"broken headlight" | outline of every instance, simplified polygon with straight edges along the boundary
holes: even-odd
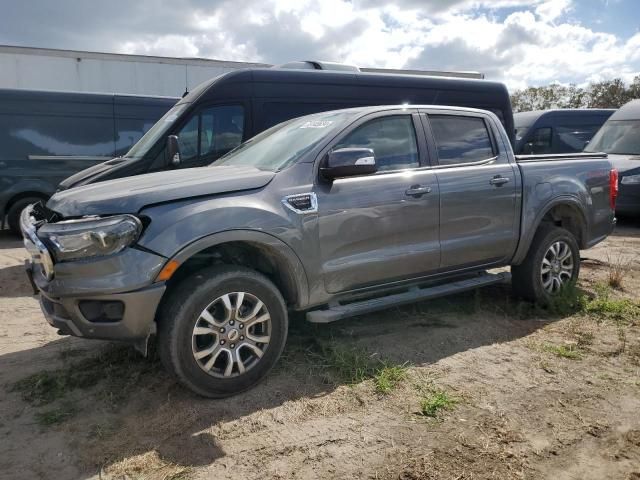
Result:
[[[110,255],[119,252],[136,241],[141,233],[142,227],[140,220],[132,215],[119,215],[103,218],[89,218],[48,223],[42,226],[38,231],[38,235],[47,245],[54,255],[57,261],[64,261],[84,258]]]

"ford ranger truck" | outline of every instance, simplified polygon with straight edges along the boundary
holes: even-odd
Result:
[[[617,176],[604,154],[514,156],[506,133],[494,113],[474,109],[434,106],[389,106],[346,109],[305,116],[277,125],[235,148],[213,166],[154,173],[92,184],[56,193],[47,203],[30,206],[21,215],[21,229],[32,260],[27,270],[40,295],[41,307],[48,322],[63,334],[129,342],[145,353],[150,338],[156,341],[164,366],[189,388],[202,396],[224,397],[253,387],[274,366],[286,343],[289,311],[304,311],[309,322],[325,323],[390,307],[511,280],[516,296],[544,304],[578,279],[581,251],[605,239],[613,229]],[[176,136],[166,138],[171,155],[180,155]],[[492,273],[487,270],[510,265],[511,272]]]

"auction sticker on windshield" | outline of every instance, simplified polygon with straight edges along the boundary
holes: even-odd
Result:
[[[325,121],[327,120],[323,121],[308,121],[301,125],[299,128],[303,129],[306,128],[324,128],[332,124],[334,122],[330,121]]]

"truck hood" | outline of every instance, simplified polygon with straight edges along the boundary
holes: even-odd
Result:
[[[608,158],[612,164],[613,167],[617,169],[619,173],[624,173],[630,170],[640,169],[640,155],[630,155],[612,154],[608,154]]]
[[[106,215],[124,213],[136,213],[146,206],[164,202],[250,189],[261,188],[270,182],[276,173],[249,167],[223,166],[213,166],[153,173],[101,182],[78,187],[56,193],[47,203],[47,207],[64,218],[91,215]]]
[[[83,185],[99,175],[112,169],[116,166],[131,160],[122,157],[118,157],[92,166],[74,174],[62,181],[58,186],[58,190],[66,190],[73,187]]]

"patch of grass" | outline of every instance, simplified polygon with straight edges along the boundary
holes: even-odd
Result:
[[[542,347],[544,351],[551,353],[559,357],[573,360],[577,360],[582,358],[582,354],[578,347],[574,345],[558,345],[546,344]]]
[[[574,285],[570,285],[562,289],[556,295],[552,297],[546,309],[550,314],[558,316],[565,316],[573,314],[583,310],[588,302],[586,295]]]
[[[375,356],[363,349],[344,346],[333,343],[326,343],[322,342],[320,345],[320,351],[312,354],[312,359],[320,361],[322,367],[329,368],[338,380],[343,383],[350,384],[356,384],[371,378],[375,376],[380,366],[380,360],[375,358]]]
[[[618,323],[634,325],[640,318],[640,304],[628,299],[613,299],[608,295],[604,296],[598,296],[586,304],[585,313],[595,316],[602,320],[612,320]]]
[[[631,261],[627,259],[621,254],[615,256],[608,255],[607,263],[608,265],[608,285],[612,288],[622,290],[625,278],[631,268]]]
[[[442,390],[436,390],[428,393],[423,396],[420,401],[420,414],[424,416],[435,418],[441,410],[452,410],[459,401],[459,400],[446,392]]]
[[[60,424],[74,416],[77,412],[77,408],[74,404],[66,402],[59,407],[52,409],[35,413],[35,421],[41,426],[46,427]]]
[[[141,376],[158,368],[158,363],[144,358],[132,349],[127,347],[112,347],[90,357],[72,362],[59,369],[42,371],[24,378],[11,385],[10,389],[21,393],[23,400],[33,405],[45,405],[65,397],[74,390],[91,388],[101,382],[105,382],[106,391],[102,396],[115,404],[133,387],[138,385]]]
[[[380,358],[376,353],[372,353],[362,348],[339,344],[331,340],[316,339],[315,343],[307,352],[307,361],[312,364],[312,370],[321,370],[330,374],[331,380],[349,385],[353,385],[372,379],[377,392],[385,394],[390,392],[398,386],[406,377],[408,364],[398,365]]]
[[[373,378],[376,391],[383,394],[388,394],[398,386],[407,376],[407,364],[401,365],[390,365],[382,367],[374,376]]]

